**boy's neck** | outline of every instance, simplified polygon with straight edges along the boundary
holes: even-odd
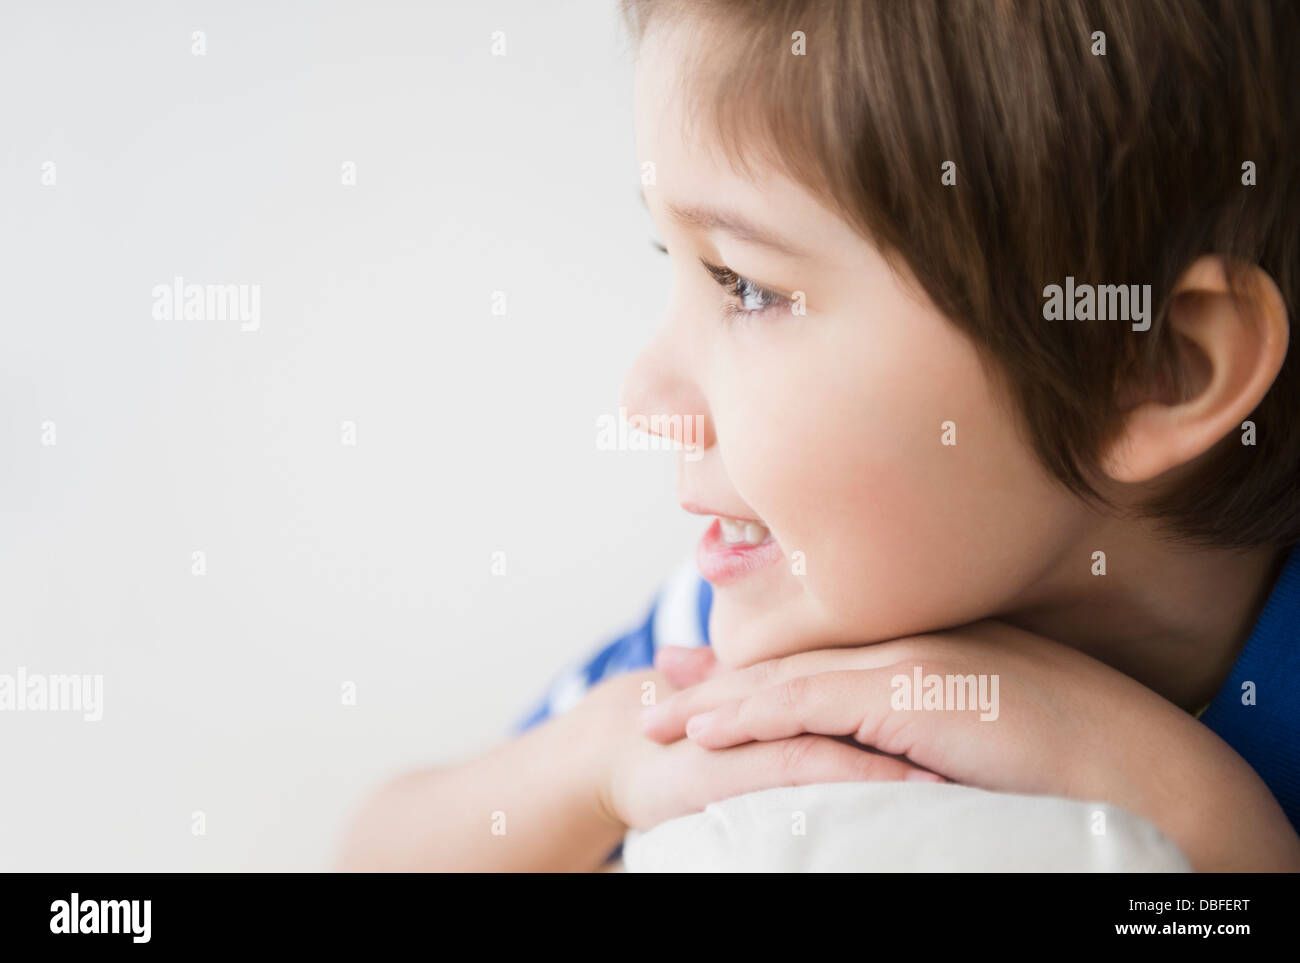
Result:
[[[1233,551],[1174,546],[1146,531],[1138,532],[1117,524],[1109,531],[1091,534],[1089,543],[1106,549],[1106,575],[1093,575],[1078,559],[1090,559],[1093,549],[1071,554],[1070,565],[1046,579],[1046,596],[1036,592],[1035,600],[1001,615],[1002,620],[1080,650],[1118,669],[1189,712],[1197,712],[1210,701],[1222,685],[1245,644],[1278,575],[1286,552],[1272,547]]]

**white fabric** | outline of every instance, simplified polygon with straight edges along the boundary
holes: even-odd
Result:
[[[997,793],[951,784],[881,782],[877,783],[835,783],[763,790],[711,804],[703,812],[671,820],[644,832],[630,831],[624,840],[623,861],[627,872],[759,871],[788,872],[884,872],[1007,871],[1188,872],[1191,868],[1182,853],[1149,822],[1113,806],[1048,797]]]
[[[667,645],[689,647],[702,646],[706,641],[701,631],[699,612],[699,599],[702,582],[694,559],[683,562],[666,582],[658,598],[654,613],[652,631],[656,649]]]

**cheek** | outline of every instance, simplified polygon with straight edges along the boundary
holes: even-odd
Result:
[[[769,524],[789,558],[800,551],[807,571],[797,576],[787,560],[781,586],[769,587],[782,604],[801,604],[827,643],[884,638],[928,630],[991,614],[1021,567],[1028,576],[1034,567],[1021,556],[1036,527],[1050,526],[1056,504],[1051,488],[1000,407],[972,348],[951,328],[927,331],[919,321],[900,337],[867,343],[859,336],[803,344],[802,364],[791,364],[791,352],[770,366],[751,356],[743,383],[732,384],[733,396],[748,399],[718,422],[719,437],[730,478],[749,505]]]

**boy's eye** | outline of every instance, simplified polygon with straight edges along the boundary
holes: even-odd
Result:
[[[735,301],[724,305],[724,317],[728,319],[747,316],[757,316],[772,308],[790,304],[789,299],[746,278],[725,267],[711,264],[701,258],[701,263],[713,278]],[[667,246],[652,237],[651,245],[664,254],[668,254]]]
[[[790,304],[789,299],[746,278],[725,267],[711,264],[701,259],[701,263],[714,279],[735,301],[726,305],[724,311],[727,318],[759,316],[770,309]]]

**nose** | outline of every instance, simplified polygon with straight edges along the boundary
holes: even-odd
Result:
[[[663,330],[646,346],[625,377],[622,390],[622,402],[628,417],[641,416],[648,431],[691,449],[702,451],[712,446],[715,440],[707,403],[687,364],[687,353],[681,345],[676,343],[667,330]]]

